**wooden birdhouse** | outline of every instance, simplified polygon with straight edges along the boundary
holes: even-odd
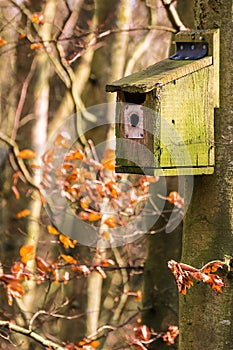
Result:
[[[219,29],[214,30],[181,32],[176,35],[177,52],[169,58],[155,64],[142,71],[138,72],[114,82],[106,86],[106,92],[117,92],[116,117],[116,172],[155,174],[161,175],[210,174],[214,173],[214,109],[219,106]]]

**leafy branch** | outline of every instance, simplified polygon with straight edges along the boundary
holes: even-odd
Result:
[[[216,260],[209,262],[200,269],[194,267],[183,263],[179,263],[171,259],[168,263],[169,268],[175,277],[177,284],[178,290],[181,294],[186,295],[187,291],[193,284],[193,280],[200,281],[206,283],[214,290],[219,293],[221,293],[222,289],[225,285],[222,279],[218,275],[214,274],[219,268],[223,268],[223,266],[226,265],[223,261]]]
[[[109,333],[117,330],[129,324],[136,317],[142,312],[147,309],[140,309],[130,316],[123,322],[115,326],[108,325],[104,325],[98,328],[96,332],[92,334],[80,341],[76,345],[72,343],[68,343],[64,346],[45,338],[31,329],[32,322],[29,328],[22,327],[10,321],[6,321],[0,320],[0,328],[15,332],[26,336],[34,340],[47,348],[54,350],[59,350],[74,349],[72,350],[84,349],[88,350],[96,348],[99,344],[99,339],[106,337]],[[170,326],[166,332],[162,332],[158,333],[150,330],[148,326],[144,325],[138,325],[134,327],[134,336],[130,336],[128,343],[131,345],[137,345],[139,349],[147,349],[147,345],[148,345],[160,338],[169,345],[174,344],[174,342],[179,333],[178,326]],[[49,314],[43,310],[38,311],[32,319],[34,320],[40,314],[46,314],[57,317],[57,315]],[[10,340],[8,337],[7,339],[9,342]],[[58,315],[59,317],[64,315]],[[68,319],[70,317],[64,317]]]
[[[15,141],[0,131],[0,139],[8,145],[11,149],[18,168],[28,183],[30,185],[34,188],[38,190],[39,190],[38,186],[35,183],[32,176],[30,174],[23,160],[19,157],[20,153],[19,147]]]

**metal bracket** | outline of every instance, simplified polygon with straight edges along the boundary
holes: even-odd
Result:
[[[208,55],[208,43],[206,42],[177,42],[176,44],[177,50],[175,54],[170,57],[170,59],[177,60],[195,60],[200,59]]]

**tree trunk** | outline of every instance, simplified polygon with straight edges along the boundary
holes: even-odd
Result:
[[[35,74],[36,81],[34,89],[34,115],[35,121],[31,137],[32,137],[31,142],[32,147],[35,153],[35,160],[39,163],[45,147],[47,139],[47,129],[49,105],[49,97],[50,89],[49,82],[51,70],[47,54],[43,51],[38,53],[37,58],[37,68]],[[30,212],[33,219],[28,221],[27,230],[27,237],[25,244],[33,245],[36,252],[41,231],[41,221],[40,223],[42,207],[41,198],[37,190],[33,190],[30,203]],[[36,289],[37,288],[37,284],[35,280],[29,280],[27,283],[28,292],[24,296],[19,302],[21,309],[26,311],[28,317],[31,313],[31,315],[38,310],[38,297]],[[52,23],[55,15],[56,3],[54,0],[48,0],[44,12],[47,19],[48,17],[48,24],[44,25],[40,33],[44,41],[51,39]],[[37,168],[33,176],[34,183],[39,186],[42,179],[42,170]],[[33,270],[36,268],[33,260],[28,266]],[[39,349],[39,345],[35,345],[33,341],[33,349]],[[24,349],[28,349],[28,344],[21,348]]]
[[[167,263],[172,256],[175,259],[179,260],[181,255],[181,244],[182,226],[180,225],[171,233],[167,235],[164,231],[161,233],[156,233],[148,237],[147,244],[147,259],[145,264],[144,287],[144,291],[143,306],[147,309],[143,313],[143,322],[152,328],[157,332],[166,331],[170,325],[178,325],[178,294],[174,279],[167,267]],[[175,177],[167,177],[167,195],[170,192],[175,190],[177,185]],[[157,342],[150,344],[150,349],[157,349],[164,350],[168,348],[167,344],[161,340],[159,340],[159,346]],[[159,231],[164,225],[163,219],[160,219],[152,229]],[[177,349],[177,343],[169,347],[170,350]],[[156,198],[156,193],[153,193],[153,198]],[[165,209],[172,209],[168,205]]]
[[[192,201],[185,219],[184,228],[182,262],[188,263],[198,267],[211,260],[224,258],[224,254],[231,255],[233,251],[233,180],[233,169],[232,165],[233,155],[232,141],[233,137],[232,114],[232,72],[233,68],[231,55],[232,47],[232,0],[221,1],[195,0],[195,16],[197,28],[203,29],[220,27],[220,108],[215,111],[215,148],[216,158],[214,175],[200,176],[195,177],[194,189]],[[185,299],[181,295],[180,302],[180,350],[193,349],[232,350],[233,328],[233,283],[232,272],[223,273],[226,286],[222,294],[218,295],[206,285],[200,284],[190,289]]]

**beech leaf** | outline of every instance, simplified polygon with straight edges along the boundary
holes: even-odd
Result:
[[[32,150],[28,149],[23,149],[25,150],[20,151],[17,156],[22,159],[30,159],[35,157],[35,154]]]
[[[22,263],[27,264],[27,262],[34,259],[34,246],[32,245],[23,245],[20,249],[20,254]]]
[[[21,211],[16,214],[16,218],[20,219],[21,218],[26,217],[30,215],[30,210],[29,209],[25,209]]]

